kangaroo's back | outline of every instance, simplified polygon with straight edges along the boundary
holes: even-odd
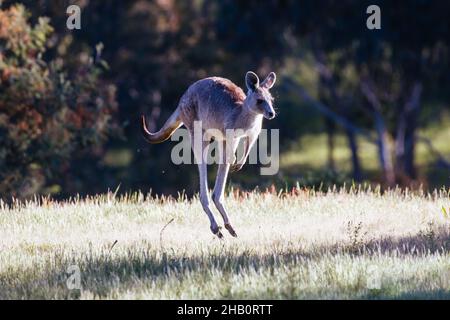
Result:
[[[210,77],[198,81],[190,86],[180,101],[180,113],[184,124],[188,127],[195,121],[201,120],[202,124],[205,129],[211,128],[222,129],[240,113],[246,96],[242,89],[229,80],[221,77]]]

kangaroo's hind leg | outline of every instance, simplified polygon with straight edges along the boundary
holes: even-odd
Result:
[[[218,142],[222,144],[222,154],[223,154],[221,163],[219,163],[218,167],[216,180],[212,196],[213,201],[216,207],[219,211],[223,218],[225,227],[233,237],[238,237],[235,231],[231,225],[227,212],[223,204],[224,192],[226,182],[231,163],[234,161],[234,153],[238,143],[234,143],[228,146],[229,150],[225,149],[226,143],[222,142]]]
[[[213,234],[217,235],[220,239],[223,237],[219,227],[216,222],[210,207],[209,198],[208,186],[207,181],[207,163],[205,158],[204,160],[204,150],[208,147],[208,143],[204,141],[198,142],[196,143],[194,140],[194,135],[191,135],[191,141],[192,147],[198,166],[199,171],[200,193],[200,201],[202,206],[210,221],[210,228]]]

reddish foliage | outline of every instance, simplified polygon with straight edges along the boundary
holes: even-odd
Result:
[[[40,18],[34,27],[27,22],[28,14],[22,5],[13,5],[0,11],[0,164],[2,168],[0,175],[0,196],[16,196],[25,197],[32,194],[45,192],[46,185],[57,182],[64,183],[63,174],[70,166],[70,160],[81,155],[87,151],[98,150],[106,140],[110,132],[117,131],[112,120],[117,108],[114,87],[105,83],[99,78],[102,68],[88,59],[78,59],[77,64],[66,70],[63,59],[57,58],[53,61],[46,61],[41,58],[47,50],[47,39],[53,31],[47,19]]]

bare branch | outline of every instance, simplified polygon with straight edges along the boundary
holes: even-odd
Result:
[[[163,233],[164,231],[170,223],[172,223],[175,219],[173,218],[171,219],[169,219],[171,220],[167,222],[161,230],[160,233],[160,246],[163,247]]]
[[[320,112],[324,115],[337,123],[353,133],[362,135],[364,137],[369,141],[376,144],[376,139],[372,135],[372,134],[369,130],[361,128],[357,126],[352,123],[346,118],[338,114],[330,108],[324,104],[318,101],[309,95],[303,88],[303,87],[295,83],[290,79],[286,79],[285,83],[289,87],[303,100],[307,102],[314,107]]]
[[[375,92],[372,86],[368,81],[362,79],[361,84],[361,90],[374,110],[380,112],[381,108],[381,104],[375,93]]]
[[[448,169],[450,169],[450,162],[434,147],[430,139],[427,138],[422,136],[418,136],[420,137],[417,137],[418,141],[419,141],[425,144],[429,150],[432,155],[438,160],[439,164]]]
[[[411,95],[405,105],[405,109],[408,113],[414,110],[419,108],[420,104],[420,99],[422,92],[422,86],[420,82],[416,82],[413,87]]]
[[[378,145],[378,139],[374,138],[372,134],[369,130],[359,127],[350,122],[349,120],[333,111],[329,107],[315,99],[305,91],[303,87],[299,85],[290,79],[286,79],[284,82],[299,98],[305,101],[310,105],[315,108],[325,116],[334,121],[348,130],[356,134],[359,134],[365,138],[370,142]],[[420,136],[417,139],[427,145],[428,148],[435,158],[437,158],[440,164],[447,168],[450,168],[450,162],[435,148],[430,140],[424,137]],[[421,88],[417,87],[416,94],[420,93]],[[378,99],[375,100],[376,105],[377,103]]]

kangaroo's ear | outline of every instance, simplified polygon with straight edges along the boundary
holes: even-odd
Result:
[[[256,90],[259,86],[259,79],[257,75],[253,72],[249,71],[246,74],[245,79],[246,85],[248,89],[252,91]]]
[[[273,72],[271,72],[262,83],[261,86],[261,87],[268,89],[272,88],[276,81],[276,74]]]

